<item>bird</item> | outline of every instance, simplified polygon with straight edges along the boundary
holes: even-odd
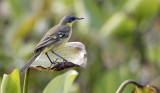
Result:
[[[53,51],[59,48],[60,46],[64,46],[67,43],[71,36],[72,32],[72,27],[73,23],[77,22],[76,21],[84,19],[85,18],[79,18],[72,15],[67,15],[63,17],[59,23],[60,24],[58,24],[54,26],[50,29],[49,30],[42,38],[34,49],[34,54],[30,59],[20,71],[20,72],[24,72],[25,70],[29,68],[29,67],[40,54],[45,54],[51,63],[51,65],[56,63],[54,61],[52,62],[48,54],[48,52],[51,52],[56,55],[62,59],[63,59],[64,62],[68,61]]]

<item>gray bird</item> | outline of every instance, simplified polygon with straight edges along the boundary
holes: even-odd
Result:
[[[47,52],[48,52],[52,51],[51,52],[64,60],[65,61],[63,62],[68,61],[62,57],[54,52],[53,50],[57,49],[61,46],[65,45],[67,43],[71,36],[72,32],[72,26],[75,21],[80,20],[85,18],[78,18],[72,15],[67,15],[63,17],[58,25],[56,25],[49,30],[42,38],[35,48],[34,51],[35,54],[32,57],[27,63],[20,71],[21,72],[22,72],[29,68],[29,67],[37,57],[41,54],[46,54],[46,55],[51,63],[51,65],[56,63],[54,62],[52,62]]]

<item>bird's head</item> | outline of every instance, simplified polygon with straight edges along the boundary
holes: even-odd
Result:
[[[72,15],[67,15],[65,16],[61,19],[60,24],[69,26],[73,26],[72,25],[75,21],[85,19],[83,18],[79,18]]]

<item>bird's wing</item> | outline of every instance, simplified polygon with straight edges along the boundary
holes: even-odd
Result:
[[[62,38],[67,37],[68,34],[66,32],[67,30],[65,28],[57,26],[56,26],[52,28],[43,36],[43,37],[37,45],[34,50],[34,52],[38,52],[36,51],[38,50],[45,47],[50,45],[61,40]]]

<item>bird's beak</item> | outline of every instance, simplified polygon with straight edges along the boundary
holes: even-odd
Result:
[[[81,20],[85,18],[83,18],[76,18],[76,20]]]

